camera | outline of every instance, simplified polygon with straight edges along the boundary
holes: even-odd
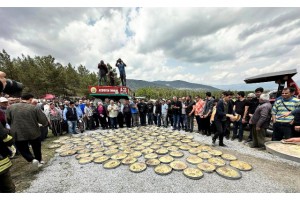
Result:
[[[6,85],[4,89],[3,90],[3,85],[1,81],[0,82],[0,92],[6,93],[7,94],[16,96],[20,96],[23,89],[23,84],[14,80],[8,79],[6,79]]]

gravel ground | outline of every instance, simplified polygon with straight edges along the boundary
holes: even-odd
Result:
[[[263,192],[272,193],[300,192],[300,177],[299,163],[280,158],[267,152],[249,148],[241,143],[224,139],[228,147],[213,147],[225,153],[229,153],[234,155],[240,160],[250,163],[253,167],[252,171],[242,172],[242,178],[238,180],[228,180],[221,177],[216,172],[209,174],[204,172],[204,177],[199,180],[192,180],[185,177],[182,172],[174,171],[171,174],[164,176],[157,175],[150,166],[143,173],[133,173],[128,170],[128,166],[122,165],[115,169],[108,170],[103,168],[102,165],[91,163],[84,165],[80,165],[74,156],[68,157],[61,157],[57,155],[52,159],[47,164],[39,173],[28,189],[22,192],[33,193],[147,193],[153,192],[166,193],[198,193],[202,192],[217,193],[221,192],[230,193],[259,193]],[[200,135],[196,133],[189,133],[186,135],[193,135],[195,141],[210,145],[211,143],[211,137]],[[143,157],[138,159],[143,162]],[[184,152],[186,158],[187,152]],[[88,132],[83,134],[90,134]]]

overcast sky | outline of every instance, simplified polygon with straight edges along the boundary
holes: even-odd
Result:
[[[149,7],[131,8],[104,8],[0,8],[0,48],[6,50],[13,58],[23,55],[37,56],[51,55],[55,57],[57,62],[64,64],[70,63],[76,66],[83,64],[91,71],[97,71],[97,65],[101,59],[114,66],[116,60],[121,57],[127,65],[126,70],[127,78],[151,81],[158,80],[182,80],[197,83],[214,85],[243,83],[245,78],[264,73],[292,69],[300,69],[300,8],[153,8]],[[295,80],[300,80],[298,73]]]

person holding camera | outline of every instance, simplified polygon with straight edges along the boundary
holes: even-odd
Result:
[[[122,58],[119,58],[116,63],[116,67],[118,67],[120,75],[121,83],[122,81],[122,86],[126,86],[126,75],[125,70],[126,64],[120,59]]]
[[[104,81],[102,85],[106,85],[107,81],[106,74],[108,73],[108,69],[106,65],[102,59],[98,65],[99,73],[99,81],[98,85],[100,86],[101,85],[101,81]]]

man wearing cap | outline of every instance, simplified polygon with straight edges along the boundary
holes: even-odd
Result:
[[[20,153],[27,161],[32,163],[32,166],[36,169],[43,164],[42,158],[41,145],[41,134],[39,124],[42,124],[42,126],[48,126],[48,121],[46,116],[40,108],[31,104],[31,100],[33,99],[33,95],[29,94],[24,94],[21,98],[21,102],[12,105],[8,108],[6,113],[7,121],[11,128],[10,132],[15,140],[16,146]],[[33,156],[29,149],[29,143],[31,146],[34,154]]]

